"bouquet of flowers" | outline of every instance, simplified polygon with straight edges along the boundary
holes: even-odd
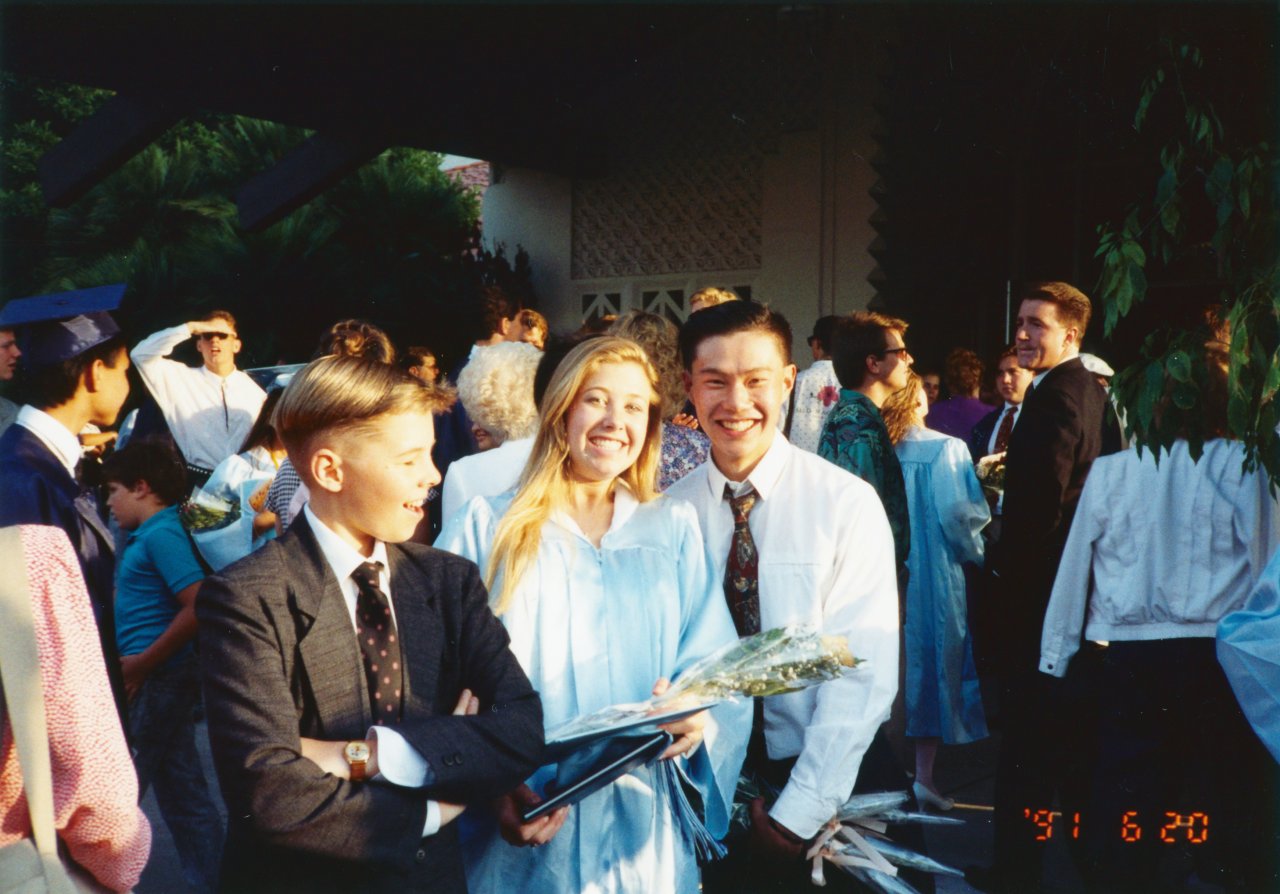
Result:
[[[838,678],[864,663],[852,655],[845,637],[820,635],[807,627],[795,625],[770,630],[743,638],[701,659],[686,669],[664,694],[652,700],[653,707],[660,708],[678,703],[697,701],[711,702],[739,697],[762,697],[797,691]]]
[[[977,476],[989,503],[994,509],[1005,489],[1006,457],[1006,451],[983,456],[977,463],[976,472]]]
[[[192,533],[219,530],[233,524],[240,518],[241,512],[239,500],[233,496],[221,497],[198,488],[193,488],[191,496],[180,505],[179,516],[185,528]]]

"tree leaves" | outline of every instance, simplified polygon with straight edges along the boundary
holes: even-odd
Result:
[[[1269,144],[1233,145],[1228,142],[1212,100],[1202,89],[1205,79],[1187,75],[1207,63],[1196,45],[1165,40],[1160,47],[1161,57],[1140,87],[1134,119],[1135,129],[1151,125],[1155,103],[1175,103],[1182,113],[1178,118],[1158,118],[1168,131],[1160,134],[1160,171],[1148,202],[1128,207],[1123,224],[1103,223],[1097,227],[1101,273],[1097,289],[1107,336],[1147,296],[1150,276],[1156,280],[1185,254],[1203,251],[1204,234],[1188,235],[1188,218],[1206,199],[1214,222],[1208,245],[1214,250],[1222,283],[1224,317],[1229,331],[1228,376],[1225,406],[1208,386],[1207,343],[1216,338],[1207,330],[1166,329],[1150,335],[1142,348],[1140,361],[1116,374],[1112,390],[1125,415],[1126,430],[1140,447],[1165,450],[1179,437],[1186,439],[1194,457],[1200,455],[1205,438],[1217,436],[1207,421],[1224,413],[1226,430],[1245,445],[1248,466],[1260,462],[1276,486],[1280,479],[1280,325],[1280,224],[1276,212],[1276,196],[1280,188],[1280,162]]]

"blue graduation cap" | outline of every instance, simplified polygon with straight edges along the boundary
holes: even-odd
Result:
[[[109,313],[120,306],[127,287],[124,283],[11,300],[0,311],[0,329],[12,329],[16,331],[24,362],[33,367],[47,366],[68,360],[119,335],[121,330]]]

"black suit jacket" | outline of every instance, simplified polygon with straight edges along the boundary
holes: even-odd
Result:
[[[205,582],[197,598],[201,662],[213,755],[230,817],[222,884],[227,891],[465,891],[455,823],[426,839],[421,838],[428,798],[463,803],[484,802],[516,786],[538,765],[543,743],[540,700],[508,648],[508,636],[489,609],[476,566],[464,559],[414,544],[388,545],[392,595],[406,670],[401,734],[430,763],[435,780],[424,789],[412,790],[377,782],[352,783],[327,775],[300,754],[300,736],[339,741],[365,738],[372,712],[353,627],[338,584],[305,518],[299,518],[284,536]],[[450,714],[462,688],[471,688],[482,704],[479,716],[458,718]]]
[[[971,430],[967,438],[966,442],[972,458],[975,463],[987,454],[992,432],[997,422],[1002,416],[1007,408],[1002,404],[1000,408],[994,410],[982,418]]]
[[[1091,463],[1102,453],[1104,425],[1115,423],[1108,417],[1106,393],[1077,357],[1053,368],[1025,399],[1007,451],[1002,537],[996,548],[993,565],[1008,599],[1006,625],[1011,646],[1036,666],[1044,614],[1065,542]]]

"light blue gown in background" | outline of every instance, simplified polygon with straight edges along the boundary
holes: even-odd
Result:
[[[916,426],[894,447],[902,468],[907,495],[911,537],[905,619],[906,690],[907,736],[939,738],[946,744],[966,743],[988,736],[982,705],[967,617],[966,586],[962,563],[982,563],[983,541],[980,532],[990,520],[990,512],[975,473],[967,446],[962,440]]]
[[[546,729],[611,704],[644,701],[658,677],[674,678],[691,662],[737,638],[720,585],[713,579],[694,511],[690,505],[663,496],[642,505],[619,483],[611,528],[596,549],[568,516],[556,515],[544,525],[537,562],[520,583],[511,606],[501,617],[512,639],[511,649],[541,695]],[[691,844],[685,840],[665,799],[655,796],[653,768],[643,768],[572,806],[562,830],[541,848],[517,848],[502,841],[491,815],[476,809],[463,814],[464,857],[470,890],[502,894],[603,892],[696,892],[700,876]],[[724,836],[751,725],[751,704],[745,701],[716,707],[708,721],[704,743],[689,761],[679,758],[706,805],[705,824],[714,836]],[[435,545],[470,559],[486,570],[497,523],[513,497],[473,498],[442,532]],[[554,774],[544,767],[528,782],[539,793]]]
[[[1280,762],[1280,550],[1272,556],[1255,589],[1241,609],[1224,617],[1217,627],[1217,653],[1219,661],[1250,724],[1276,760]]]

